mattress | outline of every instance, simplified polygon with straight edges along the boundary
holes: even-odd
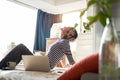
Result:
[[[67,68],[59,68],[57,67],[50,71],[51,72],[47,72],[33,71],[26,71],[25,72],[24,67],[18,67],[14,70],[0,70],[0,80],[57,80],[57,79],[63,72],[67,70]]]

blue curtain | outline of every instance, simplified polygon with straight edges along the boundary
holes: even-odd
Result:
[[[34,50],[36,50],[45,51],[46,47],[46,38],[49,38],[50,36],[50,29],[53,23],[56,22],[61,22],[62,17],[61,19],[62,16],[60,15],[57,16],[57,15],[47,13],[42,11],[43,10],[38,10],[37,17],[36,31],[35,36],[34,46]],[[58,20],[57,18],[58,16]]]

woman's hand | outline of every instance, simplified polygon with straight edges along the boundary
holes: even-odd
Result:
[[[43,56],[47,55],[45,54],[47,53],[42,51],[39,53]]]

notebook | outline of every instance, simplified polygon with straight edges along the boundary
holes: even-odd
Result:
[[[23,63],[26,71],[36,71],[49,72],[50,70],[49,60],[47,56],[40,56],[26,55],[22,55]]]

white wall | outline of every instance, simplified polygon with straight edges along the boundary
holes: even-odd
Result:
[[[86,30],[86,33],[79,33],[79,35],[77,41],[77,50],[76,54],[77,58],[76,60],[78,61],[84,58],[93,53],[95,53],[94,46],[93,45],[95,44],[94,37],[95,33],[94,35],[94,28],[92,28],[91,31]],[[86,13],[82,21],[83,22],[87,22],[87,18],[86,20],[87,16],[93,16],[94,14],[94,10],[92,5],[90,8]],[[82,27],[84,27],[83,24]]]
[[[77,41],[77,45],[76,58],[77,58],[76,61],[78,61],[93,53],[93,45],[92,47],[93,41],[93,37],[92,39],[93,35],[92,37],[92,32],[88,32],[84,33],[79,33],[79,35]]]

